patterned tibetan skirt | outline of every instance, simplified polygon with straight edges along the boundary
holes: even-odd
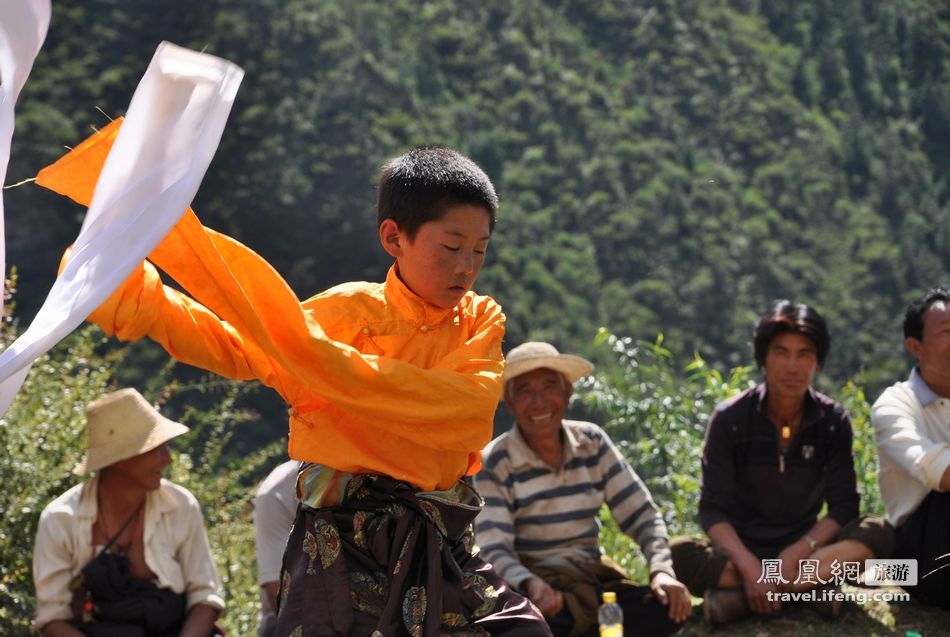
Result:
[[[279,637],[354,636],[366,637],[427,636],[551,635],[546,623],[534,605],[509,587],[479,555],[473,539],[472,522],[481,509],[481,498],[463,481],[450,490],[423,492],[387,476],[356,474],[346,482],[340,503],[334,506],[315,509],[301,503],[285,552],[279,597],[278,630]]]

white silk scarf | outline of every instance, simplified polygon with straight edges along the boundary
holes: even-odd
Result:
[[[46,300],[27,330],[0,357],[0,415],[8,408],[33,362],[68,334],[111,295],[174,226],[190,204],[215,152],[244,71],[229,61],[162,42],[158,48],[133,97],[124,122],[103,167],[80,232],[73,246],[71,258],[53,285]]]
[[[30,73],[34,61],[43,43],[49,26],[51,10],[50,0],[1,0],[0,5],[0,186],[5,182],[15,122],[14,110],[17,99]],[[5,270],[4,211],[2,191],[0,189],[0,313],[2,313]]]

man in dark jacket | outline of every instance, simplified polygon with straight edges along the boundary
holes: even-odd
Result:
[[[672,545],[675,572],[695,596],[705,596],[704,615],[710,623],[723,623],[751,612],[766,614],[778,612],[789,595],[855,577],[867,558],[889,556],[893,546],[893,532],[882,518],[859,516],[859,500],[852,451],[852,428],[848,414],[838,403],[810,388],[814,376],[825,361],[831,342],[825,320],[808,305],[779,301],[759,319],[754,334],[755,357],[766,381],[718,406],[710,419],[703,454],[703,480],[699,520],[709,539],[677,538]],[[842,606],[834,589],[816,595],[814,609],[835,617]],[[828,512],[819,520],[818,514],[826,503]]]

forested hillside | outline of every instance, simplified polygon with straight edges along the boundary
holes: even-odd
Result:
[[[54,3],[52,28],[19,104],[9,182],[27,178],[107,120],[95,110],[121,115],[158,42],[164,39],[229,58],[248,71],[222,142],[194,206],[206,224],[239,237],[271,260],[302,297],[349,278],[380,279],[388,264],[374,237],[374,179],[385,158],[420,142],[455,145],[484,165],[504,200],[488,263],[477,288],[499,298],[509,315],[509,346],[528,337],[550,338],[564,347],[588,352],[597,327],[650,340],[662,330],[667,347],[687,359],[695,349],[719,369],[748,362],[751,322],[770,299],[783,296],[816,305],[830,321],[835,338],[826,376],[836,383],[860,373],[870,393],[906,372],[898,329],[903,306],[925,287],[950,280],[950,5],[941,0],[798,0],[501,2],[298,0],[61,0]],[[19,268],[21,321],[29,321],[50,283],[60,254],[77,230],[82,211],[33,185],[6,191],[8,262]]]
[[[947,0],[547,0],[453,2],[449,0],[54,0],[50,32],[19,102],[8,184],[28,178],[125,108],[159,41],[166,40],[231,59],[247,71],[219,150],[194,204],[205,224],[233,235],[265,255],[303,297],[344,280],[382,278],[389,263],[375,238],[374,186],[378,168],[389,157],[421,142],[454,145],[484,165],[503,199],[495,236],[477,289],[501,300],[508,315],[507,349],[527,338],[544,338],[599,361],[598,377],[579,385],[575,408],[606,427],[662,504],[673,534],[694,532],[699,458],[706,416],[716,402],[752,383],[751,356],[748,341],[755,315],[777,296],[808,302],[828,317],[834,335],[831,357],[819,383],[850,409],[855,426],[855,456],[865,512],[881,512],[867,400],[908,371],[898,327],[905,304],[927,286],[950,283],[950,10]],[[0,634],[27,635],[35,601],[29,561],[40,508],[77,479],[67,473],[82,452],[82,405],[111,387],[133,384],[195,430],[178,443],[172,476],[200,498],[231,609],[223,620],[231,635],[253,634],[258,606],[250,500],[256,482],[283,456],[283,443],[261,444],[285,432],[283,405],[269,392],[184,372],[151,344],[109,349],[98,330],[81,330],[36,364],[15,405],[0,421],[0,511]],[[52,281],[61,253],[78,231],[84,210],[30,183],[5,191],[7,262],[18,270],[15,324],[0,322],[0,347],[30,321]],[[836,633],[939,632],[943,616],[921,626],[912,610],[899,609],[887,620],[853,615],[836,625]],[[646,567],[608,524],[601,537],[610,554],[635,571]]]

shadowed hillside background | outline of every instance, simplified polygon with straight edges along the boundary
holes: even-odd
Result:
[[[542,338],[598,361],[603,374],[586,389],[585,409],[605,423],[669,508],[673,531],[692,530],[698,453],[705,417],[715,400],[749,383],[751,354],[748,342],[754,317],[775,297],[809,302],[826,316],[833,332],[832,352],[818,386],[851,406],[857,423],[882,388],[908,372],[898,327],[905,305],[925,288],[950,279],[950,5],[941,0],[731,0],[498,1],[194,0],[56,0],[49,35],[19,102],[8,184],[28,178],[108,120],[100,112],[121,116],[158,43],[163,39],[230,59],[247,71],[220,147],[194,204],[204,223],[244,241],[271,261],[302,298],[347,279],[380,280],[389,264],[375,237],[374,186],[379,167],[388,157],[424,142],[455,146],[482,164],[503,198],[496,231],[477,290],[497,297],[509,315],[506,349],[528,338]],[[251,384],[238,391],[166,362],[168,357],[151,343],[119,346],[91,328],[44,362],[13,414],[0,421],[0,479],[37,488],[7,490],[0,544],[0,633],[23,630],[31,599],[28,551],[41,505],[68,486],[67,472],[80,446],[81,404],[108,386],[132,384],[165,403],[168,414],[204,423],[184,447],[176,477],[200,492],[236,609],[226,621],[241,636],[254,622],[253,566],[249,559],[248,490],[279,457],[286,419],[282,402]],[[84,210],[29,183],[5,192],[8,262],[19,274],[11,331],[26,327],[50,286],[62,251],[77,234]],[[876,509],[873,447],[865,430],[858,451],[867,506]]]
[[[506,308],[510,342],[547,337],[568,348],[586,350],[597,327],[650,340],[661,330],[687,358],[695,349],[714,365],[745,364],[751,321],[770,299],[781,297],[810,302],[828,317],[835,341],[825,377],[838,381],[858,375],[876,391],[906,370],[896,326],[909,297],[948,277],[950,265],[950,5],[937,1],[706,2],[686,0],[578,2],[264,0],[128,2],[87,0],[57,2],[47,42],[20,100],[9,182],[29,177],[106,121],[95,109],[121,115],[158,42],[164,39],[229,58],[248,71],[222,142],[194,205],[205,223],[243,240],[270,260],[303,298],[340,281],[381,278],[388,264],[374,237],[374,185],[379,166],[390,156],[422,142],[457,146],[487,168],[503,200],[497,231],[478,290],[496,296]],[[32,185],[8,191],[8,261],[19,268],[21,319],[31,318],[49,285],[61,252],[77,231],[83,210]]]

